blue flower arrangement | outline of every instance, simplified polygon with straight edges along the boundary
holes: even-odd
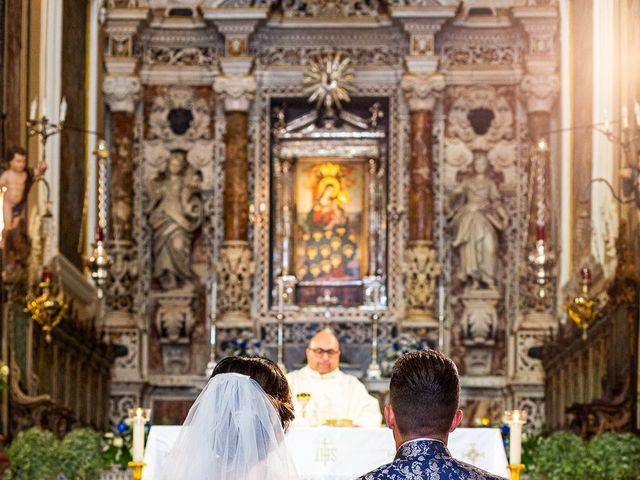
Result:
[[[390,377],[394,365],[397,359],[408,352],[413,351],[427,350],[430,347],[419,338],[413,335],[404,333],[395,339],[389,348],[382,352],[381,357],[380,365],[383,377]]]
[[[243,331],[239,336],[228,340],[223,340],[220,344],[220,352],[222,357],[235,356],[267,356],[267,353],[263,346],[262,341],[253,337],[250,331]]]
[[[122,470],[126,470],[129,462],[132,460],[132,453],[131,453],[133,438],[133,430],[131,426],[131,419],[125,418],[116,425],[115,431],[105,433],[103,437],[103,463],[105,468],[111,468],[111,466],[116,466]],[[152,424],[148,421],[145,425],[145,445]]]

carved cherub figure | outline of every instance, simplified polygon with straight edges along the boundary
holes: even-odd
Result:
[[[19,223],[21,213],[24,208],[29,191],[35,179],[41,177],[47,169],[47,165],[44,161],[40,161],[37,167],[32,171],[27,168],[27,163],[26,152],[23,148],[17,147],[9,150],[7,157],[8,168],[0,175],[0,187],[6,187],[4,198],[3,211],[5,231],[13,229],[17,227]]]

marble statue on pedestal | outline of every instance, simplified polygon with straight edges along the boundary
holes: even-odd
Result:
[[[483,288],[494,289],[496,284],[496,268],[497,264],[498,232],[505,229],[509,221],[506,211],[503,206],[500,193],[496,184],[487,174],[488,160],[486,150],[475,150],[473,159],[474,175],[462,182],[454,191],[454,196],[464,201],[454,212],[452,220],[455,236],[452,246],[458,249],[460,256],[460,267],[457,275],[459,280],[472,289]]]
[[[149,190],[149,201],[147,209],[149,216],[149,223],[153,232],[153,279],[157,281],[161,290],[166,291],[184,287],[189,284],[193,275],[191,268],[191,244],[194,232],[202,223],[202,202],[198,193],[199,185],[197,175],[187,167],[185,153],[181,151],[174,151],[169,158],[164,179],[154,182]]]

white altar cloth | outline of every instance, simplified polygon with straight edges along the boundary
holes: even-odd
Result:
[[[383,464],[390,462],[396,453],[391,430],[387,428],[376,428],[372,429],[320,427],[321,428],[291,428],[287,434],[287,443],[302,480],[345,480],[355,478]],[[450,435],[448,448],[454,457],[500,476],[508,477],[507,459],[499,430],[486,428],[459,428]],[[159,480],[166,454],[175,441],[180,430],[180,426],[153,426],[149,435],[144,459],[146,466],[143,472],[143,480]]]

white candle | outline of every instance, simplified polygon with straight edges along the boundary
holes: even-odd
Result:
[[[61,124],[65,122],[66,117],[68,104],[67,103],[66,97],[63,97],[60,105],[59,118],[58,122]]]
[[[46,109],[47,109],[46,104],[46,97],[43,96],[40,103],[41,116],[45,118],[47,114]]]
[[[611,131],[611,127],[607,112],[606,113],[606,109],[604,112],[604,129],[605,133],[609,133]]]
[[[133,438],[132,451],[132,457],[134,462],[142,462],[144,455],[144,433],[146,420],[145,419],[142,408],[137,408],[135,411],[135,415],[132,421]]]
[[[38,102],[36,98],[34,98],[31,103],[30,109],[29,120],[33,121],[34,120],[36,119],[37,110]]]
[[[440,284],[439,286],[438,293],[438,312],[439,318],[443,318],[444,317],[445,305],[445,296],[444,285]]]
[[[521,457],[522,427],[526,420],[526,411],[513,410],[513,411],[505,413],[505,421],[509,424],[510,428],[509,455],[509,463],[512,465],[517,465],[521,464]]]
[[[623,129],[627,129],[629,126],[628,109],[626,105],[623,105],[621,109],[622,125]]]

